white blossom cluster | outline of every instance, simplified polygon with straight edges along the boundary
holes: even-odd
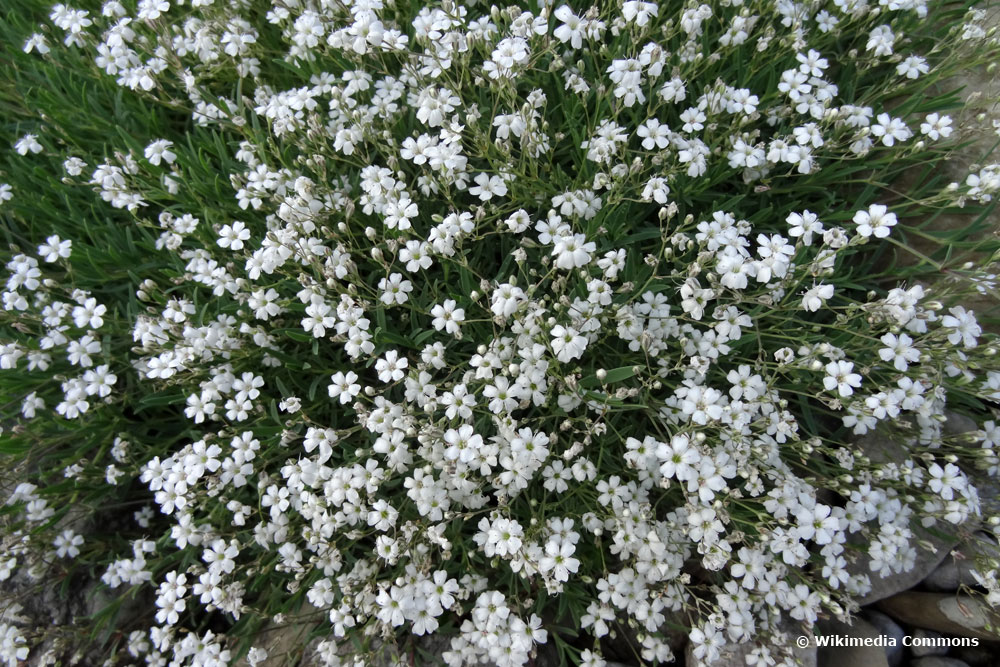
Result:
[[[127,375],[148,391],[171,391],[192,435],[167,451],[119,437],[103,475],[110,485],[138,478],[160,511],[141,515],[143,527],[163,525],[162,539],[139,539],[107,565],[101,581],[113,590],[145,586],[155,602],[155,624],[131,632],[126,650],[149,665],[224,665],[236,658],[235,643],[191,621],[216,611],[232,622],[301,592],[325,617],[318,657],[327,665],[362,665],[392,638],[449,632],[448,665],[526,665],[561,627],[575,623],[592,643],[575,654],[581,665],[603,666],[599,640],[633,627],[643,661],[672,661],[669,627],[681,618],[696,658],[710,665],[728,643],[753,643],[755,664],[793,664],[782,623],[850,613],[875,579],[912,568],[926,527],[960,525],[983,516],[973,471],[996,475],[998,431],[991,420],[967,442],[950,437],[941,421],[953,390],[995,402],[1000,396],[996,347],[970,309],[943,303],[947,290],[913,283],[866,295],[845,278],[854,258],[894,239],[905,218],[887,198],[831,208],[820,192],[807,207],[782,192],[810,191],[818,174],[853,160],[885,159],[949,140],[953,120],[939,113],[893,115],[892,96],[930,72],[938,54],[910,53],[906,33],[934,14],[922,1],[660,3],[630,0],[577,9],[545,2],[503,7],[446,0],[413,8],[387,0],[237,2],[142,0],[133,8],[108,0],[98,16],[57,4],[50,18],[71,47],[91,50],[97,67],[130,92],[153,100],[184,99],[193,126],[226,137],[229,200],[216,206],[193,198],[191,153],[180,141],[150,136],[142,153],[66,158],[66,176],[157,231],[156,249],[171,268],[138,284],[126,359],[104,359],[107,308],[90,294],[43,280],[39,260],[70,267],[72,243],[57,237],[8,261],[4,311],[33,318],[28,338],[0,343],[0,367],[43,374],[58,361],[63,396],[51,408],[36,393],[22,399],[22,418],[86,419],[93,403],[116,400],[117,379]],[[880,463],[835,435],[866,436],[884,424],[906,430],[901,460]],[[985,166],[941,196],[987,203],[1000,189],[1000,166]],[[10,497],[37,524],[52,514],[30,483]],[[49,545],[60,558],[78,557],[85,538],[69,530]],[[889,87],[845,91],[843,79],[878,71]],[[849,54],[833,52],[845,24],[860,37]],[[44,147],[27,134],[14,147],[27,161]],[[22,639],[8,627],[2,655],[20,655]],[[39,32],[24,47],[44,56],[51,48]],[[962,39],[981,39],[971,15]],[[576,618],[553,616],[564,598]],[[996,597],[994,572],[982,575]]]

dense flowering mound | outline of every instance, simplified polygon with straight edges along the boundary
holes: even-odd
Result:
[[[992,276],[970,267],[941,282],[889,285],[873,277],[913,215],[974,200],[985,204],[1000,187],[1000,165],[978,166],[966,181],[907,198],[881,188],[906,166],[938,163],[951,148],[953,96],[933,87],[965,59],[987,53],[981,14],[903,1],[653,3],[630,0],[587,8],[284,0],[249,2],[110,1],[96,14],[59,5],[23,48],[47,63],[62,51],[95,65],[159,116],[156,135],[115,137],[46,144],[50,125],[14,138],[27,170],[38,152],[58,153],[67,188],[90,189],[112,208],[131,212],[143,264],[128,267],[129,293],[113,298],[85,266],[110,258],[92,224],[85,239],[25,235],[7,263],[2,364],[19,412],[6,451],[25,461],[9,500],[11,553],[2,574],[85,563],[116,596],[149,595],[155,610],[119,621],[114,650],[153,665],[226,665],[249,647],[262,618],[293,615],[304,599],[321,611],[319,658],[324,664],[372,664],[374,653],[409,652],[409,637],[437,633],[451,637],[447,665],[524,665],[548,643],[565,662],[601,666],[601,638],[627,629],[645,663],[672,661],[668,632],[683,628],[695,658],[711,664],[726,644],[755,642],[756,665],[791,664],[788,619],[810,628],[820,614],[845,615],[876,579],[911,568],[928,526],[945,532],[984,515],[973,474],[997,474],[1000,430],[992,420],[963,438],[942,435],[946,405],[977,409],[1000,398],[996,344],[958,297],[993,290]],[[112,536],[66,527],[67,506],[82,497],[150,502]],[[903,460],[878,463],[847,441],[884,425],[902,433]],[[10,624],[2,653],[12,665],[27,654],[28,640]],[[54,453],[75,429],[85,434],[85,459],[67,460]],[[8,185],[0,192],[10,209],[33,194]],[[992,571],[981,578],[994,597],[1000,588]]]

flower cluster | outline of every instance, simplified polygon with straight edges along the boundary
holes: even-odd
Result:
[[[99,563],[109,590],[146,589],[156,609],[122,649],[151,665],[222,665],[237,657],[245,617],[263,620],[306,599],[323,615],[319,659],[326,665],[358,664],[429,634],[448,635],[447,665],[524,665],[552,644],[576,663],[602,666],[605,643],[628,627],[644,662],[673,660],[672,627],[686,627],[693,657],[711,664],[729,643],[753,643],[757,664],[792,664],[784,625],[851,613],[874,579],[911,568],[926,528],[947,529],[983,518],[976,476],[999,472],[991,436],[949,434],[940,418],[951,405],[1000,399],[996,341],[957,299],[971,283],[858,284],[852,270],[898,239],[915,209],[876,191],[829,190],[857,161],[882,170],[895,161],[938,159],[949,150],[950,116],[894,106],[946,58],[905,35],[937,17],[929,3],[692,3],[608,2],[581,11],[540,1],[529,8],[375,2],[139,2],[135,10],[108,0],[99,17],[57,4],[50,18],[72,46],[131,95],[189,113],[188,137],[208,138],[204,150],[165,130],[113,155],[60,155],[67,182],[151,231],[151,262],[120,306],[42,273],[40,260],[71,281],[81,242],[54,236],[9,260],[2,306],[17,332],[0,345],[0,367],[28,374],[39,388],[21,399],[20,421],[87,424],[123,407],[95,458],[18,486],[9,499],[33,528],[55,517],[43,487],[66,482],[138,488],[151,509],[136,514],[137,535]],[[922,201],[925,207],[987,201],[1000,190],[1000,168],[994,163]],[[60,559],[99,558],[86,536],[61,525],[44,547]],[[851,443],[880,429],[902,432],[899,460],[884,461]],[[133,432],[133,410],[159,409],[181,424],[169,439]],[[13,147],[27,163],[47,147],[27,133]],[[22,658],[24,638],[7,625],[2,655]],[[980,41],[974,13],[952,29],[970,44]],[[215,159],[226,178],[200,182],[200,161]],[[232,637],[204,631],[209,612],[235,628]],[[45,35],[29,36],[24,51],[50,58]]]

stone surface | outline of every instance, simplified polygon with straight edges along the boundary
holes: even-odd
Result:
[[[933,591],[956,591],[962,586],[974,587],[979,585],[971,573],[976,565],[977,560],[985,558],[1000,559],[1000,548],[988,533],[979,531],[967,545],[959,545],[922,583],[923,587]]]
[[[796,645],[796,639],[805,634],[798,626],[791,623],[783,623],[780,629],[787,635],[794,663],[799,667],[817,667],[818,652],[813,641],[805,649]],[[717,661],[710,663],[710,667],[746,667],[748,654],[759,644],[753,641],[746,641],[740,644],[728,643],[723,646],[720,657]],[[685,646],[683,666],[688,667],[695,667],[705,664],[693,656],[693,646],[690,642]],[[777,659],[780,647],[776,646],[773,642],[763,643],[770,648]]]
[[[874,610],[866,610],[861,617],[877,630],[879,634],[895,639],[895,645],[884,648],[889,667],[898,667],[902,662],[904,655],[904,647],[902,643],[906,632],[894,620],[885,614]]]
[[[819,648],[817,652],[817,661],[818,667],[889,667],[886,650],[878,646],[860,647],[827,647]],[[848,625],[835,619],[823,621],[817,624],[817,635],[845,635],[853,637],[876,639],[883,632],[862,618],[855,618],[852,624]]]
[[[933,657],[925,657],[917,659],[911,662],[911,667],[970,667],[968,664],[961,660],[945,657],[931,656]]]
[[[631,627],[625,622],[615,628],[614,636],[607,635],[600,640],[600,651],[606,661],[624,664],[632,664],[639,661],[638,656],[642,642],[637,629]],[[664,610],[664,621],[660,627],[666,642],[678,661],[684,653],[684,648],[688,642],[688,631],[695,623],[685,612]],[[556,621],[554,625],[565,627],[574,627],[575,623],[571,618]]]
[[[918,641],[940,639],[942,635],[933,631],[921,629],[917,629],[911,634],[914,640],[910,650],[914,657],[942,656],[947,654],[949,649],[947,646],[923,646],[917,645]]]
[[[870,571],[867,553],[862,553],[858,559],[848,563],[847,569],[850,574],[869,574],[872,589],[868,594],[857,598],[858,604],[862,606],[869,605],[915,587],[936,569],[948,555],[952,548],[958,543],[958,539],[950,536],[941,537],[916,528],[916,536],[920,542],[916,547],[917,553],[913,569],[907,572],[893,573],[884,578]],[[901,463],[909,457],[906,447],[897,440],[879,431],[874,431],[860,437],[854,443],[873,463]],[[863,549],[866,545],[857,534],[852,534],[847,541]]]
[[[956,436],[978,430],[978,426],[975,420],[968,416],[949,410],[944,411],[946,419],[942,427],[942,433],[946,436]]]
[[[987,642],[975,647],[970,646],[966,647],[955,647],[950,650],[951,655],[956,658],[961,659],[972,667],[997,667],[997,662],[996,657],[1000,655],[1000,646]]]
[[[917,552],[913,569],[907,572],[893,573],[884,578],[870,571],[867,553],[863,553],[857,560],[849,563],[846,569],[852,574],[864,573],[868,575],[871,583],[871,592],[856,599],[860,606],[869,605],[915,587],[928,577],[943,561],[957,542],[953,537],[942,538],[917,530],[919,542],[916,546]],[[853,535],[848,540],[862,546],[857,540],[857,536]],[[931,546],[933,550],[924,546]]]
[[[312,667],[315,663],[306,639],[321,618],[317,616],[318,610],[306,600],[299,611],[285,623],[269,622],[257,635],[253,646],[267,651],[267,657],[263,662],[259,663],[260,667],[279,667],[291,664],[296,664],[302,667]],[[247,667],[248,663],[245,657],[234,663],[234,667]],[[307,621],[311,617],[316,620]]]
[[[947,634],[991,640],[999,640],[1000,636],[986,629],[987,622],[995,626],[1000,625],[1000,617],[981,602],[971,597],[951,594],[910,592],[895,595],[879,602],[878,608],[898,621],[914,627],[933,630]]]

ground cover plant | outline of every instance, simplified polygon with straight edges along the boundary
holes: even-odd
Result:
[[[31,654],[56,661],[195,666],[265,661],[258,633],[269,622],[307,624],[319,664],[434,664],[419,640],[441,634],[447,665],[601,664],[610,638],[626,642],[636,663],[667,663],[686,637],[694,659],[711,665],[730,644],[753,643],[756,665],[793,664],[791,639],[823,616],[848,616],[874,580],[909,568],[929,536],[997,525],[982,492],[999,469],[997,342],[967,299],[994,295],[993,240],[977,241],[1000,183],[1000,165],[985,161],[953,183],[941,168],[965,136],[997,136],[991,107],[965,103],[946,78],[997,58],[997,43],[975,3],[847,1],[609,2],[595,5],[303,0],[147,0],[52,6],[31,0],[0,19],[6,58],[0,91],[4,115],[0,186],[6,272],[0,333],[5,508],[1,578],[89,592],[103,601],[76,623],[34,628],[15,599],[4,614],[0,658],[13,666]],[[861,451],[855,439],[874,432],[889,434],[903,454],[889,461]],[[957,435],[944,431],[946,409],[975,418],[975,430]],[[1000,603],[996,563],[978,570],[989,603]],[[937,233],[932,221],[941,214],[968,214],[966,228]],[[270,660],[293,665],[305,646]]]

